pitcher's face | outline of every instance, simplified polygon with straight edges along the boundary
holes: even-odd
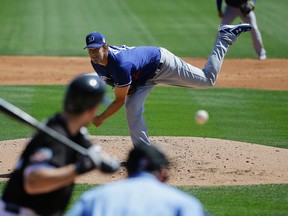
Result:
[[[108,48],[107,46],[103,46],[99,48],[88,48],[88,52],[91,59],[95,64],[99,64],[103,63],[102,64],[106,62],[107,61],[108,53]]]

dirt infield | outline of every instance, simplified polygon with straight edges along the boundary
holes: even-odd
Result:
[[[41,84],[45,85],[52,84],[67,84],[76,74],[93,71],[91,66],[87,57],[36,57],[18,56],[14,57],[8,56],[0,56],[0,75],[0,84]],[[254,59],[226,59],[216,84],[217,87],[248,88],[288,90],[288,60],[284,59],[269,59],[265,61],[261,61]],[[200,59],[184,58],[185,60],[198,67],[202,68],[205,64],[206,59]]]
[[[257,184],[280,183],[288,183],[288,150],[252,144],[223,140],[202,138],[184,137],[153,137],[152,140],[159,144],[166,152],[172,162],[172,166],[169,171],[171,176],[169,183],[175,185],[242,185]],[[0,56],[0,85],[57,84],[66,84],[76,75],[81,73],[93,71],[90,65],[88,57],[39,57],[15,56],[17,57]],[[226,59],[216,85],[217,87],[250,88],[278,90],[288,90],[288,60],[282,59],[269,59],[265,61],[246,59]],[[0,180],[7,180],[16,162],[17,158],[28,140],[27,139],[0,141]],[[97,136],[92,139],[103,146],[104,150],[121,160],[125,160],[125,156],[132,146],[130,139],[127,137],[103,137]],[[78,179],[78,183],[104,183],[124,178],[126,174],[122,168],[117,174],[110,176],[105,176],[96,172],[86,175]],[[197,67],[203,67],[205,63],[205,59],[198,59],[184,58]]]

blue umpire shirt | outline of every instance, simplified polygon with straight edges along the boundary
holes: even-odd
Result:
[[[144,85],[147,80],[153,78],[155,74],[157,67],[160,61],[161,55],[159,48],[151,46],[128,47],[124,45],[120,47],[114,46],[109,46],[108,55],[108,62],[107,66],[103,66],[99,64],[96,64],[91,61],[92,66],[101,79],[106,80],[114,81],[115,86],[122,87],[127,86],[131,84],[140,85]]]
[[[166,184],[162,183],[154,176],[145,172],[143,172],[130,178],[93,189],[84,193],[68,214],[70,216],[146,216],[204,216],[204,211],[200,202],[195,198],[186,194],[183,192]]]

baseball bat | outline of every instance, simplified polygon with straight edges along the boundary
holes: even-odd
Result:
[[[88,155],[92,153],[98,154],[98,156],[97,161],[94,161],[99,168],[103,166],[103,171],[107,172],[111,172],[111,173],[116,171],[119,169],[120,165],[118,161],[112,158],[105,158],[101,157],[99,149],[94,149],[93,152],[89,152],[88,149],[85,148],[79,145],[58,132],[54,130],[46,125],[38,121],[30,115],[22,110],[1,98],[0,99],[0,111],[13,118],[27,125],[44,133],[63,144],[83,155]]]

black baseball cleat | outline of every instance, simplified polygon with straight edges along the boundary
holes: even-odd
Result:
[[[241,33],[249,31],[254,27],[250,24],[246,23],[242,24],[234,25],[223,25],[219,26],[218,31],[219,33],[228,34],[226,33],[230,34],[235,35],[233,36],[238,37]]]

